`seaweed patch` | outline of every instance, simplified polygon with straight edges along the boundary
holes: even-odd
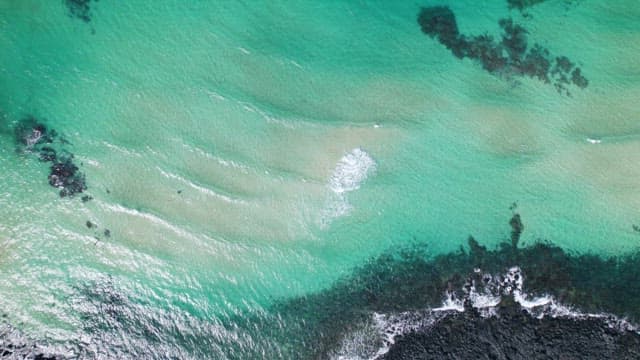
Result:
[[[540,3],[544,2],[546,0],[507,0],[507,1],[509,8],[515,8],[521,11],[529,7],[531,7]]]
[[[521,12],[523,12],[529,8],[537,5],[546,1],[547,0],[507,0],[507,2],[509,9],[516,9],[520,11]],[[566,4],[564,5],[570,5],[576,2],[576,0],[564,0],[562,1]]]
[[[545,48],[538,44],[529,45],[528,38],[528,32],[525,28],[509,19],[503,19],[499,21],[502,32],[501,38],[497,39],[487,34],[472,36],[464,35],[459,32],[455,15],[448,6],[435,6],[421,9],[417,19],[422,32],[439,42],[452,52],[454,56],[460,59],[468,58],[477,61],[487,72],[502,76],[524,76],[537,79],[546,83],[553,84],[557,91],[569,95],[568,87],[572,85],[582,89],[586,88],[589,82],[584,76],[580,68],[565,56],[554,56]]]
[[[64,0],[65,4],[67,7],[69,12],[69,16],[77,18],[87,23],[91,21],[91,15],[92,17],[91,8],[91,3],[99,0]]]
[[[19,122],[14,129],[15,140],[18,145],[18,151],[37,154],[38,158],[41,162],[46,162],[51,163],[48,181],[51,186],[58,188],[60,197],[70,197],[87,189],[85,177],[73,160],[74,156],[61,146],[69,143],[64,138],[60,137],[56,131],[47,127],[44,123],[32,116],[28,116]],[[86,197],[87,202],[91,197]]]

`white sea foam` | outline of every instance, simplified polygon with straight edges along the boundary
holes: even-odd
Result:
[[[375,170],[376,165],[375,161],[371,158],[367,152],[359,148],[355,148],[350,152],[344,155],[337,164],[333,172],[329,182],[329,186],[332,191],[338,194],[356,190],[360,188],[361,183],[367,178],[369,174]]]
[[[326,226],[334,219],[348,214],[352,207],[345,194],[359,189],[361,185],[369,176],[375,172],[376,167],[376,163],[368,153],[359,148],[355,148],[341,158],[336,165],[331,175],[328,183],[329,193],[324,210],[321,217],[320,223],[322,227]]]
[[[126,207],[121,205],[115,204],[101,203],[101,207],[111,212],[120,213],[145,219],[146,220],[153,224],[164,228],[171,231],[177,235],[188,239],[193,240],[199,241],[200,239],[196,235],[173,224],[155,215]]]
[[[531,315],[540,319],[544,317],[582,319],[595,318],[604,319],[610,327],[619,331],[631,331],[640,332],[640,328],[623,319],[607,314],[584,313],[560,303],[550,295],[538,296],[532,296],[523,290],[525,279],[519,267],[512,267],[502,276],[493,276],[485,274],[486,283],[480,291],[473,283],[469,284],[465,297],[461,299],[451,292],[446,293],[441,306],[422,310],[390,314],[373,313],[371,323],[377,331],[377,335],[366,339],[361,336],[354,337],[350,335],[342,341],[341,348],[333,358],[338,360],[355,359],[368,359],[375,360],[387,353],[398,337],[416,331],[425,331],[437,324],[442,319],[454,312],[465,312],[465,300],[484,317],[496,316],[502,296],[512,296],[522,309]],[[379,344],[377,350],[370,351],[366,354],[361,350],[370,348],[372,344]],[[352,349],[360,349],[357,354],[352,353]]]
[[[196,190],[202,193],[229,203],[242,204],[246,204],[246,202],[240,199],[233,198],[229,196],[219,193],[211,189],[198,185],[187,179],[181,176],[172,173],[166,172],[159,167],[156,167],[161,174],[167,178],[179,181]]]

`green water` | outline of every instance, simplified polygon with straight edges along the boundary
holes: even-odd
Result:
[[[560,94],[550,85],[530,78],[492,76],[470,59],[458,60],[444,47],[421,32],[416,20],[420,6],[443,4],[433,1],[415,2],[281,1],[256,2],[172,1],[92,1],[90,23],[71,17],[64,1],[0,0],[0,278],[0,308],[11,322],[32,335],[65,342],[85,334],[83,285],[108,283],[149,313],[175,313],[174,326],[215,324],[231,315],[266,309],[273,301],[321,291],[371,257],[396,247],[427,243],[433,254],[457,249],[470,233],[490,246],[510,236],[506,224],[513,201],[526,222],[525,243],[544,238],[573,251],[615,255],[637,248],[640,236],[631,226],[640,222],[640,108],[640,68],[636,61],[640,52],[639,1],[546,1],[522,13],[508,10],[505,2],[449,1],[463,34],[499,33],[498,20],[510,16],[529,30],[529,40],[578,63],[590,85],[585,89],[571,88],[571,96]],[[64,136],[87,178],[89,202],[60,197],[47,183],[48,167],[31,154],[17,153],[11,126],[31,113]],[[87,219],[98,225],[97,230],[84,227]]]

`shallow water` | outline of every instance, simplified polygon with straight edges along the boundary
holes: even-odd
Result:
[[[125,342],[132,327],[152,329],[137,335],[163,345],[155,354],[203,355],[197,348],[220,348],[209,355],[240,358],[261,346],[278,347],[278,339],[238,338],[227,330],[248,325],[239,320],[269,311],[274,303],[318,292],[389,249],[426,245],[431,256],[460,248],[470,233],[490,247],[509,237],[508,220],[514,201],[526,224],[522,244],[545,238],[568,250],[615,256],[637,250],[640,234],[632,226],[640,221],[640,111],[635,104],[640,93],[640,72],[636,57],[640,52],[639,5],[637,1],[544,1],[521,12],[500,1],[480,5],[475,2],[371,3],[290,1],[258,3],[90,0],[89,22],[72,14],[64,1],[0,0],[0,234],[0,308],[9,321],[37,340],[98,342],[112,346],[115,357],[143,350]],[[506,73],[489,73],[473,58],[458,59],[444,46],[421,31],[417,18],[421,6],[449,5],[462,35],[500,34],[499,19],[509,17],[526,28],[530,47],[537,42],[555,56],[566,56],[579,66],[590,84],[584,89],[569,85],[570,96],[537,79]],[[61,134],[85,176],[91,201],[62,197],[46,182],[50,166],[17,145],[12,128],[30,114]],[[100,308],[114,294],[126,304],[125,320],[112,322]],[[98,227],[85,227],[87,219]]]

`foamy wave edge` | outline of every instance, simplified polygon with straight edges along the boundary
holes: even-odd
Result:
[[[390,314],[372,313],[372,324],[378,337],[377,341],[382,343],[375,353],[368,356],[350,353],[350,349],[361,347],[352,343],[356,341],[362,341],[361,337],[356,338],[348,337],[343,339],[340,350],[332,358],[336,360],[377,360],[386,354],[395,343],[398,337],[412,332],[427,330],[452,313],[463,312],[471,310],[476,311],[484,318],[497,316],[498,308],[504,297],[512,297],[522,310],[526,312],[531,316],[540,319],[545,317],[558,318],[569,318],[578,320],[595,319],[601,319],[611,328],[621,332],[628,331],[640,333],[639,326],[615,315],[604,313],[594,313],[582,312],[572,306],[561,303],[551,295],[533,296],[524,291],[524,277],[519,267],[512,267],[505,274],[499,275],[482,274],[482,279],[488,279],[489,286],[480,288],[471,283],[465,286],[465,297],[459,298],[453,293],[446,293],[440,307]],[[475,273],[481,273],[481,269],[475,269]]]
[[[327,186],[330,191],[320,221],[321,227],[327,226],[334,219],[348,214],[352,207],[346,198],[346,194],[359,189],[362,183],[371,175],[376,171],[377,165],[375,161],[367,152],[360,148],[355,148],[343,155],[336,165],[329,179]]]

